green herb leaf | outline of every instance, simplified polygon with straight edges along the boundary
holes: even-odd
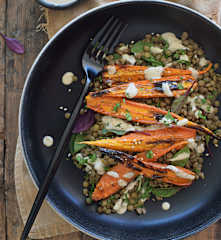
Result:
[[[163,118],[164,121],[162,122],[167,126],[168,126],[172,123],[176,121],[176,119],[174,119],[169,110],[167,113]]]
[[[174,195],[181,189],[177,187],[171,187],[169,188],[154,188],[152,189],[152,193],[157,197],[164,197],[164,198],[173,196]]]
[[[153,45],[150,43],[142,41],[139,41],[135,43],[131,48],[131,52],[134,53],[140,53],[144,51],[144,46],[149,46],[150,47]]]
[[[206,99],[204,98],[201,99],[202,104],[205,104],[206,103]]]
[[[127,109],[125,115],[125,116],[128,121],[131,121],[132,119],[132,117],[129,111]]]
[[[125,98],[123,98],[123,103],[125,103]]]
[[[199,118],[206,120],[206,116],[203,115],[201,110],[198,110],[197,114]]]
[[[104,169],[105,171],[109,171],[111,167],[109,166],[105,166]]]
[[[116,103],[116,104],[113,109],[115,112],[118,112],[118,110],[121,106],[121,104],[120,103]]]
[[[145,183],[144,181],[143,185],[141,189],[145,191],[143,192],[145,193],[141,194],[141,198],[144,199],[150,197],[151,191],[152,193],[152,188],[149,184],[149,179],[147,178],[145,178]]]
[[[200,173],[200,170],[198,169],[193,169],[194,172],[198,174]]]
[[[76,159],[80,165],[85,165],[83,164],[87,163],[87,159],[82,156],[83,155],[77,154],[76,155]]]
[[[126,131],[113,129],[102,129],[102,134],[105,135],[108,133],[113,133],[117,135],[123,135],[127,132]]]
[[[152,66],[156,66],[154,67],[159,66],[163,66],[165,65],[161,62],[157,60],[152,56],[148,57],[142,56],[141,58]]]
[[[174,99],[174,100],[171,107],[171,111],[175,113],[179,114],[181,109],[183,105],[184,103],[185,105],[186,99],[187,99],[185,95],[182,95],[178,97]]]
[[[116,60],[120,59],[122,57],[118,54],[116,53],[114,54],[113,55],[113,59]]]
[[[152,150],[150,150],[146,152],[146,157],[149,159],[153,158],[154,154],[153,154]]]
[[[181,90],[184,89],[183,85],[180,83],[177,84],[178,88],[179,89]]]
[[[91,161],[91,162],[95,162],[97,158],[96,154],[94,153],[95,154],[90,154],[89,157]]]
[[[72,154],[73,155],[78,152],[87,145],[85,144],[80,144],[78,143],[84,141],[84,135],[80,134],[75,134],[73,135],[72,135],[69,145],[70,151]]]
[[[184,167],[188,162],[189,160],[190,154],[190,150],[187,146],[183,148],[176,153],[173,157],[174,158],[169,159],[169,161],[171,161],[173,165],[178,166]]]

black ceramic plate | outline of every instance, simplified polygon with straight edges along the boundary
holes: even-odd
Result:
[[[73,71],[80,77],[84,76],[81,64],[81,57],[90,37],[96,33],[111,15],[121,18],[124,22],[130,25],[120,40],[126,42],[143,38],[145,33],[150,32],[162,33],[168,31],[174,32],[179,36],[184,31],[189,32],[190,36],[204,48],[209,59],[216,62],[220,62],[221,44],[221,29],[210,20],[193,11],[175,4],[158,1],[119,1],[90,11],[74,20],[64,27],[43,49],[31,69],[26,82],[21,103],[20,114],[20,130],[26,163],[37,186],[42,181],[48,164],[67,122],[62,111],[58,111],[60,105],[72,109],[78,100],[81,88],[79,83],[73,84],[71,93],[61,82],[61,76],[67,71]],[[64,160],[54,180],[47,198],[54,209],[71,224],[86,233],[96,238],[103,239],[127,240],[136,239],[142,240],[147,239],[180,239],[203,229],[221,217],[221,163],[220,159],[221,153],[220,148],[213,149],[214,157],[206,158],[204,166],[205,180],[196,181],[192,186],[180,192],[170,199],[171,210],[165,212],[161,208],[161,202],[150,202],[146,203],[147,215],[139,216],[133,213],[128,213],[124,215],[100,215],[96,213],[94,206],[86,206],[82,194],[82,172],[75,167],[71,161]],[[53,135],[56,144],[51,148],[43,147],[42,140],[43,135]]]

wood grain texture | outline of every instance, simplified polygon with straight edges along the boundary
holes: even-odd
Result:
[[[46,43],[47,39],[44,33],[37,33],[36,28],[40,14],[39,5],[33,0],[7,0],[7,10],[6,14],[7,18],[7,35],[11,37],[15,37],[23,43],[25,48],[25,55],[17,55],[7,49],[6,52],[6,98],[5,111],[6,109],[5,120],[6,137],[5,166],[6,207],[7,225],[7,240],[15,240],[19,239],[23,226],[21,219],[20,214],[16,200],[16,197],[14,185],[14,156],[18,130],[18,110],[21,93],[27,73],[32,63],[42,47]]]
[[[5,193],[4,174],[4,167],[5,163],[4,156],[4,139],[1,139],[2,138],[4,137],[4,122],[5,92],[5,45],[3,39],[0,40],[0,238],[1,240],[5,240],[6,238],[6,221],[5,210],[6,206],[5,199]],[[0,0],[0,31],[5,34],[6,18],[6,4],[5,0]]]

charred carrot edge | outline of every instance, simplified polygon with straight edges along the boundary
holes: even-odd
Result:
[[[144,72],[148,67],[146,66],[140,66],[122,65],[107,65],[106,67],[105,65],[102,75],[103,80],[108,83],[109,82],[113,83],[111,84],[119,83],[134,82],[145,79]],[[164,77],[177,75],[180,76],[186,75],[190,75],[193,73],[189,70],[185,70],[172,68],[165,68],[163,74]],[[109,67],[114,67],[116,71],[116,72],[112,74],[107,71]]]
[[[210,64],[204,69],[200,71],[199,70],[199,74],[204,74],[209,71],[212,67],[212,63],[208,63]]]
[[[146,177],[153,178],[154,176],[158,176],[158,179],[161,178],[161,181],[179,186],[190,186],[195,178],[195,173],[185,168],[181,167],[164,164],[153,162],[147,162],[146,164],[145,162],[145,167],[141,167],[139,164],[133,163],[134,166],[141,169],[141,170],[140,174],[144,174]],[[178,176],[172,169],[175,168],[191,177],[190,179],[188,178]],[[168,168],[168,166],[171,166],[171,168]]]
[[[177,76],[173,77],[167,77],[159,79],[158,78],[155,82],[151,84],[149,80],[142,81],[138,81],[134,83],[136,88],[138,92],[134,98],[146,98],[165,97],[169,97],[163,91],[162,86],[163,83],[172,81],[173,83],[178,81],[181,82],[183,89],[179,89],[179,85],[177,85],[177,89],[171,89],[172,94],[173,93],[170,97],[178,96],[182,95],[187,92],[185,91],[191,87],[194,80],[192,76],[187,75],[182,77],[181,81],[181,77]],[[114,87],[95,92],[92,92],[89,94],[95,97],[98,96],[122,97],[126,97],[126,91],[129,85],[129,83],[126,84],[118,85]],[[197,83],[193,85],[193,89],[197,87]]]
[[[171,183],[175,185],[182,186],[187,186],[191,184],[193,180],[182,178],[178,176],[171,170],[166,168],[169,165],[150,162],[146,162],[144,167],[143,164],[139,164],[135,162],[130,163],[130,168],[128,163],[126,164],[119,163],[110,170],[110,172],[114,172],[118,174],[117,178],[106,173],[103,175],[96,186],[95,190],[92,195],[92,200],[97,201],[106,198],[123,188],[123,186],[119,184],[119,179],[123,180],[127,183],[131,182],[134,178],[140,174],[142,174],[149,178],[154,178],[159,179],[164,182]],[[189,170],[185,169],[186,168],[176,167],[180,170],[183,171],[187,174],[192,175],[195,179],[195,174]],[[120,156],[121,153],[116,151],[117,156]],[[134,161],[140,161],[135,158]]]
[[[135,152],[141,152],[154,149],[162,149],[171,145],[176,141],[180,141],[187,140],[191,138],[195,138],[197,132],[192,129],[187,128],[183,127],[173,127],[169,128],[165,128],[156,130],[145,131],[148,135],[141,133],[137,132],[128,134],[123,136],[111,139],[104,139],[93,141],[85,141],[80,143],[86,144],[105,148],[124,151]]]
[[[132,101],[126,99],[110,97],[94,97],[89,94],[86,98],[87,103],[87,107],[95,111],[105,115],[109,115],[115,117],[123,119],[128,119],[132,121],[139,122],[146,124],[163,124],[158,121],[169,112],[159,108],[145,104]],[[202,131],[215,138],[220,139],[219,137],[215,135],[212,131],[205,127],[190,121],[189,120],[185,126],[201,131]],[[180,120],[185,119],[177,114],[170,112],[174,119]],[[116,104],[118,104],[119,108],[115,108]]]

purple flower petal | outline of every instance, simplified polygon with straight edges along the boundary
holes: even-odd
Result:
[[[94,111],[93,111],[89,109],[85,113],[81,115],[82,114],[79,114],[76,120],[76,122],[72,132],[75,133],[77,133],[88,130],[94,123],[95,119]]]
[[[10,38],[1,33],[0,34],[4,39],[8,48],[14,52],[18,54],[23,54],[24,52],[24,48],[22,44],[16,39],[12,38]]]

